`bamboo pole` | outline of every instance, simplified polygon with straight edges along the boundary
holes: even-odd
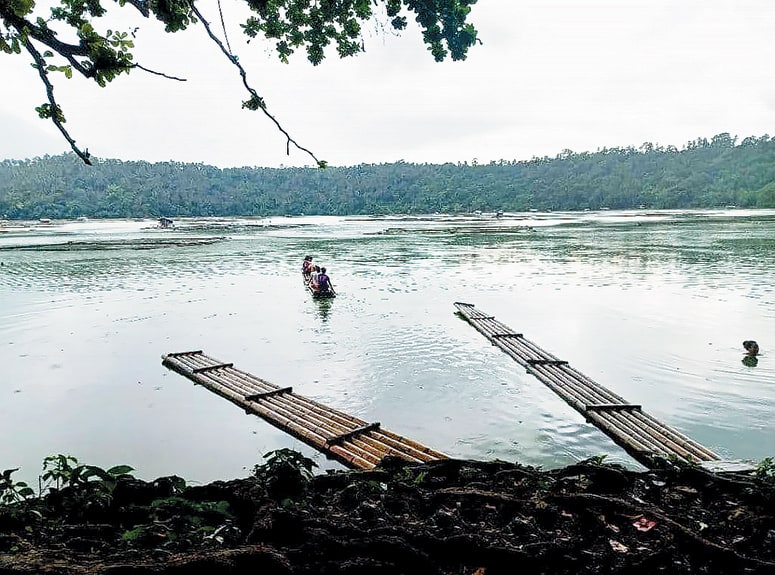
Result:
[[[655,453],[672,453],[683,458],[687,458],[690,454],[680,446],[668,441],[656,434],[638,425],[634,420],[623,417],[619,414],[612,412],[605,413],[596,413],[594,417],[599,420],[608,420],[614,428],[620,430],[620,433],[637,437],[641,442],[650,445]]]
[[[612,414],[613,418],[629,424],[643,428],[643,433],[650,435],[670,447],[675,451],[685,451],[693,457],[703,459],[716,455],[676,431],[643,412],[642,410],[634,410],[627,413],[616,413]]]
[[[391,455],[401,458],[414,463],[420,463],[426,461],[423,459],[415,456],[402,449],[395,449],[382,444],[377,451],[380,461],[386,456]],[[358,446],[364,449],[376,449],[372,443],[367,440],[370,439],[370,435],[366,434],[359,435],[347,440],[347,442]]]
[[[418,452],[409,445],[403,445],[399,442],[391,441],[390,439],[380,440],[384,433],[384,429],[370,431],[369,433],[359,435],[359,438],[368,444],[376,450],[383,452],[391,451],[401,453],[412,458],[420,458],[425,457],[423,453]],[[366,424],[366,423],[354,418],[347,422],[348,426],[346,430],[358,428]],[[335,414],[329,412],[324,415],[337,422],[343,418],[331,417]],[[300,395],[292,398],[290,397],[279,398],[282,400],[291,401],[300,399]],[[319,408],[313,407],[312,410],[319,410]]]
[[[359,427],[367,424],[367,422],[331,408],[304,396],[293,394],[295,398],[311,408],[323,410],[328,413],[334,418],[350,424],[354,426]],[[370,435],[375,438],[381,436],[402,442],[407,446],[412,447],[419,452],[432,455],[433,459],[448,458],[444,454],[419,443],[383,429],[378,430]]]
[[[279,392],[282,388],[263,381],[257,381],[242,377],[242,373],[236,370],[228,374],[224,374],[218,379],[228,383],[234,389],[240,393],[246,398],[264,393]]]
[[[704,459],[710,456],[714,458],[715,454],[693,442],[684,436],[661,423],[649,416],[641,421],[644,428],[643,433],[656,437],[660,442],[672,447],[673,450],[679,452],[685,451],[685,455],[690,455],[695,458]],[[623,413],[615,415],[614,419],[636,425],[635,421],[643,412],[635,411],[629,414]],[[582,411],[586,416],[588,411],[584,410]]]
[[[276,398],[277,401],[282,402],[294,403],[300,408],[310,413],[328,420],[333,424],[343,428],[350,429],[360,427],[368,423],[357,418],[345,417],[342,413],[324,406],[317,405],[306,397],[295,394],[290,394],[285,396],[280,396]]]
[[[412,459],[425,460],[435,459],[442,455],[434,452],[439,455],[432,454],[429,458],[427,454],[429,450],[426,449],[424,453],[414,453],[410,446],[398,446],[395,443],[391,442],[392,446],[384,445],[386,446],[374,445],[378,452],[386,453],[389,449],[395,453],[399,453]],[[351,425],[355,424],[356,427],[365,424],[360,420],[348,416],[340,412],[335,412],[329,408],[325,408],[325,413],[322,414],[328,417],[335,416],[331,419],[342,421],[345,421]],[[286,397],[289,395],[293,395],[295,400],[302,399],[304,402],[316,407],[322,405],[295,394],[287,394]],[[243,372],[241,375],[246,376],[250,375]],[[272,385],[265,382],[261,381],[267,385]],[[317,409],[318,414],[322,412]],[[280,396],[281,401],[284,396]],[[341,429],[341,431],[345,431],[347,429]],[[409,451],[405,448],[410,447]],[[331,428],[330,431],[335,432]],[[337,414],[340,417],[336,417]]]
[[[654,438],[654,434],[648,429],[640,428],[629,419],[629,414],[621,413],[612,413],[607,415],[606,419],[611,419],[612,425],[625,428],[628,434],[636,433],[641,439],[641,443],[649,443],[656,446],[662,446],[666,445],[670,448],[668,452],[672,451],[683,457],[687,456],[688,452],[682,447],[663,436]],[[586,405],[582,405],[578,410],[590,420],[590,412],[586,410]],[[568,375],[560,373],[555,375],[562,377]],[[580,387],[576,385],[574,389]],[[661,451],[665,447],[660,447]]]
[[[300,418],[304,420],[308,425],[313,426],[325,431],[327,439],[341,435],[350,431],[354,428],[344,426],[332,423],[331,421],[322,416],[308,412],[292,402],[265,402],[265,405],[271,406],[271,408],[296,414]]]
[[[427,460],[438,459],[447,457],[442,454],[424,446],[403,438],[403,441],[398,441],[390,437],[390,433],[381,428],[358,436],[362,440],[383,453],[389,450],[395,452],[403,454],[412,459]],[[354,418],[347,418],[352,429],[364,426],[367,422]],[[313,405],[313,409],[321,410],[316,405]],[[281,398],[290,401],[292,398]],[[299,399],[298,395],[292,399]],[[330,416],[330,412],[325,414]]]
[[[364,457],[359,453],[345,448],[341,446],[336,446],[326,449],[324,439],[318,435],[298,425],[292,421],[273,417],[274,414],[268,413],[259,407],[255,410],[260,414],[270,423],[282,430],[295,436],[314,448],[325,453],[329,453],[343,463],[364,469],[372,469],[376,463],[372,457]]]
[[[235,370],[229,375],[234,378],[236,383],[243,385],[247,388],[252,388],[270,391],[280,389],[280,386],[271,383],[267,381],[240,370]]]
[[[582,404],[581,411],[586,413],[586,405],[598,403],[627,404],[624,400],[618,401],[608,395],[597,392],[597,390],[587,387],[574,378],[569,374],[562,371],[545,367],[534,369],[536,377],[540,378],[552,378],[566,385],[577,394],[580,399]]]
[[[198,352],[187,352],[183,355],[169,354],[162,357],[164,365],[263,419],[348,466],[366,469],[372,468],[387,454],[395,455],[411,461],[419,462],[447,458],[444,454],[383,429],[369,430],[346,439],[339,444],[327,444],[327,440],[365,426],[366,422],[307,398],[290,392],[247,400],[246,396],[280,390],[280,387]]]
[[[687,448],[691,447],[704,457],[697,457],[698,459],[705,460],[718,460],[721,458],[716,453],[686,436],[667,426],[663,426],[664,431],[665,433],[675,437],[675,441],[679,441],[686,444]],[[640,420],[647,424],[656,425],[662,425],[661,422],[644,412],[642,412],[634,415]]]
[[[586,404],[584,400],[565,395],[555,389],[556,384],[550,380],[545,380],[544,383],[558,394],[563,399],[583,415],[588,420],[597,425],[611,436],[621,435],[628,442],[637,441],[636,451],[662,451],[663,449],[659,444],[642,435],[637,428],[623,428],[618,420],[592,412],[586,412]]]
[[[384,443],[390,443],[390,446],[396,448],[411,448],[417,451],[419,456],[422,454],[432,454],[434,459],[441,458],[446,458],[446,456],[421,444],[391,433],[383,428],[370,432],[369,437]],[[326,410],[334,419],[345,421],[356,428],[367,424],[367,422],[338,411],[333,410],[319,403],[302,396],[295,396],[311,409]]]
[[[644,464],[654,455],[663,453],[662,449],[645,444],[641,440],[628,434],[619,432],[619,430],[611,426],[603,419],[596,415],[592,418],[595,425],[610,437],[613,441],[621,446],[637,460]]]
[[[240,394],[216,381],[205,381],[214,379],[211,374],[201,375],[189,371],[188,377],[197,380],[206,380],[197,382],[248,410],[256,412],[271,423],[278,424],[282,428],[286,428],[316,448],[322,448],[325,444],[325,439],[303,424],[303,418],[296,417],[292,414],[279,412],[250,404],[244,400]],[[373,465],[378,460],[371,455],[356,450],[352,453],[346,448],[336,446],[336,449],[324,450],[336,452],[341,456],[345,456],[346,460],[360,464],[366,461]],[[186,366],[190,371],[190,366]]]
[[[351,424],[346,426],[338,424],[335,428],[328,425],[331,419],[327,417],[331,414],[327,414],[310,411],[305,412],[310,413],[314,420],[319,422],[331,431],[332,436],[342,434],[363,427],[366,423]],[[391,447],[372,440],[366,442],[370,449],[377,453],[383,453]],[[367,433],[359,434],[358,439],[366,440],[367,437],[371,438],[374,433],[379,430],[374,430]],[[281,398],[289,402],[297,397],[292,398]]]
[[[636,455],[643,457],[650,451],[655,454],[672,454],[687,459],[713,460],[720,458],[715,453],[638,409],[625,411],[615,410],[603,413],[587,410],[586,405],[597,403],[623,405],[627,403],[623,398],[598,384],[582,373],[568,365],[539,364],[535,361],[560,361],[555,356],[523,336],[518,338],[504,337],[514,332],[507,326],[468,303],[455,302],[455,306],[461,315],[478,331],[525,368],[570,405],[603,430],[624,447],[636,451]]]
[[[261,414],[263,418],[271,422],[277,423],[279,428],[294,431],[302,440],[306,439],[308,444],[323,452],[328,452],[351,455],[360,460],[368,462],[373,467],[381,459],[367,452],[348,445],[327,446],[326,443],[327,436],[320,433],[313,427],[311,428],[304,425],[304,420],[293,415],[269,409],[261,405],[255,405],[251,407],[255,412]]]

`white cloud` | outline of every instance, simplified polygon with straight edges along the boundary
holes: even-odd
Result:
[[[775,85],[771,80],[775,43],[771,41],[775,19],[769,0],[686,0],[679,3],[667,0],[597,1],[482,0],[472,8],[471,20],[479,30],[484,45],[474,47],[466,61],[435,64],[414,29],[398,37],[366,34],[367,53],[341,62],[333,57],[314,68],[298,53],[289,65],[280,64],[265,44],[244,45],[235,29],[228,36],[249,75],[249,81],[265,97],[271,112],[299,143],[335,165],[396,161],[430,162],[511,159],[555,154],[568,147],[577,151],[650,142],[680,146],[690,139],[727,132],[741,136],[775,133]],[[159,31],[156,22],[134,19],[140,27],[137,54],[140,64],[189,79],[183,84],[136,72],[101,89],[80,79],[59,82],[56,94],[68,117],[67,126],[80,145],[88,148],[95,156],[127,159],[196,161],[222,166],[312,164],[311,158],[298,151],[286,157],[284,139],[264,116],[240,109],[245,98],[239,75],[199,28],[172,36]],[[8,87],[0,104],[0,119],[6,134],[0,156],[21,157],[66,150],[65,142],[52,143],[52,129],[36,118],[33,108],[45,99],[36,75],[21,58],[4,55],[0,78]],[[26,142],[9,148],[7,141]]]

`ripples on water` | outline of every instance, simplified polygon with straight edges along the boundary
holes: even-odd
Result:
[[[775,345],[772,275],[775,268],[775,212],[616,212],[455,217],[213,219],[180,221],[174,230],[153,229],[152,222],[104,221],[0,227],[0,366],[0,431],[12,438],[0,453],[1,468],[22,466],[19,477],[34,479],[44,456],[63,451],[96,465],[133,464],[146,479],[174,473],[200,481],[244,475],[268,450],[289,446],[304,451],[324,467],[337,467],[288,436],[161,366],[161,354],[197,348],[261,377],[459,457],[503,459],[551,467],[600,454],[632,466],[632,461],[611,441],[453,313],[455,300],[472,302],[613,391],[728,458],[760,459],[772,454],[775,375],[767,350]],[[308,253],[327,266],[340,296],[332,301],[313,302],[301,285],[299,265]],[[755,368],[742,365],[742,340],[758,339],[764,352]]]

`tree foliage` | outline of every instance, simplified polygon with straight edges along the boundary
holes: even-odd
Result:
[[[129,162],[105,159],[89,169],[71,154],[27,160],[0,161],[0,217],[17,219],[99,217],[259,216],[297,214],[327,214],[331,215],[492,211],[560,210],[656,208],[775,207],[775,139],[768,136],[746,138],[740,143],[723,133],[709,141],[700,137],[680,149],[650,145],[577,153],[567,150],[553,158],[546,157],[523,161],[498,161],[484,165],[464,163],[414,164],[401,161],[389,164],[333,167],[323,171],[312,168],[218,168],[202,164]]]
[[[89,151],[80,149],[64,126],[65,116],[54,96],[53,74],[60,73],[70,79],[75,72],[103,87],[120,75],[139,69],[157,74],[134,60],[135,36],[133,30],[112,30],[102,20],[120,9],[129,6],[147,18],[153,17],[162,23],[166,32],[175,33],[194,25],[202,25],[212,40],[239,70],[250,97],[242,107],[263,111],[286,137],[288,143],[307,153],[321,166],[325,165],[310,151],[297,144],[268,111],[263,98],[247,83],[245,71],[229,47],[227,39],[220,39],[199,10],[196,0],[55,0],[39,2],[32,0],[0,0],[0,51],[10,54],[27,54],[45,87],[47,101],[36,108],[40,117],[52,121],[70,144],[73,151],[86,163],[90,163]],[[477,40],[477,31],[467,20],[473,0],[242,0],[250,9],[251,15],[240,27],[249,38],[262,37],[272,41],[279,58],[286,63],[295,50],[304,50],[309,61],[316,66],[324,60],[327,46],[334,45],[338,56],[342,58],[355,55],[365,50],[362,35],[362,25],[381,14],[393,30],[406,29],[408,16],[413,15],[422,30],[423,39],[435,60],[442,61],[448,56],[455,60],[465,59],[467,51]]]

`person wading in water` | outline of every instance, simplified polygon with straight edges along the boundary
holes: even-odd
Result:
[[[334,292],[330,279],[326,272],[326,267],[320,268],[320,272],[317,276],[317,288],[314,292],[319,295],[329,294],[329,293],[333,294]]]

